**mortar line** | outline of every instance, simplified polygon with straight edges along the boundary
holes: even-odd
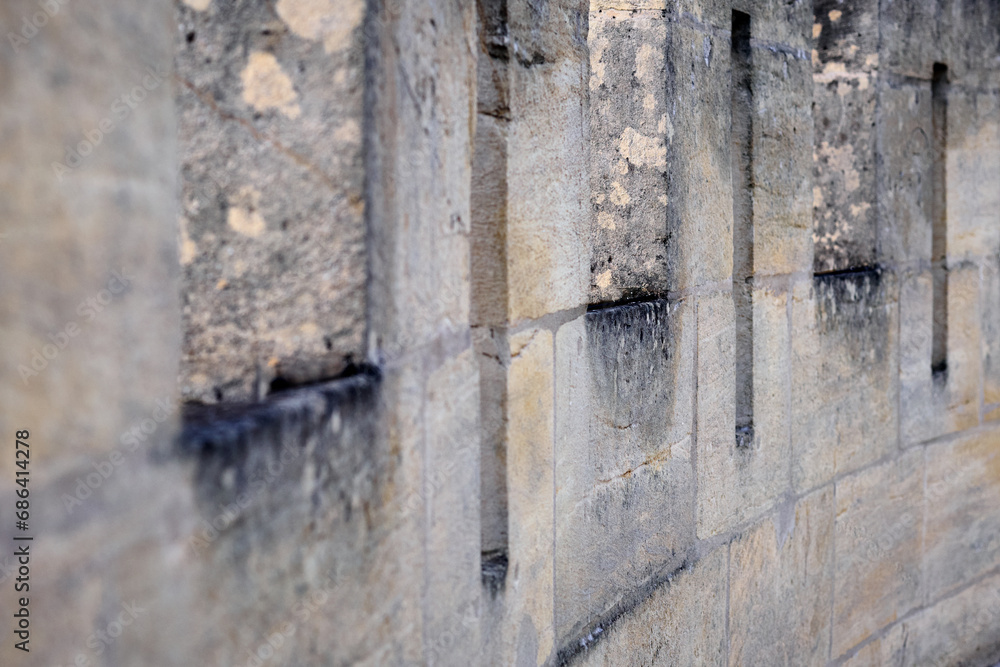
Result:
[[[699,322],[699,300],[696,296],[693,301],[694,320],[693,389],[692,396],[691,453],[692,485],[693,490],[692,507],[692,522],[693,544],[698,546],[698,494],[699,490],[698,479],[698,430],[697,426],[699,405],[698,398],[699,376],[699,351],[700,345]],[[696,553],[700,560],[701,553]]]
[[[956,597],[977,585],[995,576],[1000,575],[1000,566],[997,566],[980,574],[961,585],[950,590],[925,604],[919,604],[900,617],[875,631],[868,637],[829,662],[827,667],[839,667],[868,645],[885,637],[894,627],[907,621],[919,614],[951,598]]]

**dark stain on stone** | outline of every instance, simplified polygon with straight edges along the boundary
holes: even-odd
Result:
[[[837,333],[840,340],[850,345],[861,355],[869,351],[874,353],[873,362],[880,363],[886,361],[888,350],[889,304],[890,300],[885,273],[882,267],[876,266],[858,270],[842,271],[815,275],[813,279],[817,324],[822,333]]]
[[[664,430],[667,410],[673,398],[673,359],[669,321],[670,307],[666,299],[611,307],[590,312],[585,316],[594,395],[602,398],[597,417],[616,427],[635,429],[638,442],[656,442]]]
[[[246,542],[266,540],[268,535],[285,529],[273,523],[274,515],[281,513],[283,522],[307,525],[319,515],[330,534],[336,533],[335,523],[345,525],[361,518],[367,522],[380,521],[372,512],[382,505],[379,491],[389,466],[374,450],[379,375],[369,369],[350,378],[294,390],[257,404],[185,405],[182,415],[182,428],[171,451],[162,451],[153,458],[168,459],[178,457],[196,460],[194,475],[195,499],[209,535],[194,534],[208,551],[223,548],[238,561],[252,551]],[[313,486],[308,493],[303,485],[303,474],[308,465],[312,469]]]

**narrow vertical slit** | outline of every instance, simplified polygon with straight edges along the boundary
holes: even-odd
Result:
[[[731,161],[733,200],[733,294],[735,314],[735,407],[736,443],[738,447],[751,447],[754,440],[753,411],[753,305],[752,296],[753,258],[752,141],[752,87],[751,20],[749,15],[733,10],[731,38]]]
[[[479,0],[477,4],[479,44],[476,128],[473,149],[470,240],[471,270],[470,316],[474,348],[479,365],[481,442],[480,463],[480,507],[482,582],[493,596],[503,589],[508,561],[508,524],[506,438],[507,410],[507,372],[509,356],[506,328],[507,304],[506,237],[507,183],[507,142],[509,119],[507,76],[507,0]]]
[[[947,367],[948,316],[947,219],[947,111],[948,69],[945,64],[935,62],[933,66],[932,90],[933,171],[932,176],[933,201],[932,208],[932,243],[933,315],[931,367],[934,375],[945,374]]]

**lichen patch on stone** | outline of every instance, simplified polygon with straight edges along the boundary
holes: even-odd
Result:
[[[227,223],[230,228],[239,233],[252,238],[259,238],[266,230],[266,222],[258,210],[261,197],[261,192],[249,186],[244,186],[239,191],[236,197],[230,201],[227,217]]]
[[[365,3],[355,0],[342,1],[330,0],[279,0],[276,6],[277,13],[293,32],[300,37],[314,41],[322,41],[325,52],[330,53],[344,49],[348,46],[351,34],[363,21]]]
[[[242,98],[249,105],[260,112],[275,109],[292,119],[298,118],[301,113],[297,94],[288,75],[284,72],[274,55],[264,52],[256,51],[251,53],[248,62],[241,75],[243,90]]]

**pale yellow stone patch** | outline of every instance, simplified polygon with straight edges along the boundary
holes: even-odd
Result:
[[[197,245],[190,237],[188,229],[188,220],[182,216],[179,219],[179,259],[181,264],[185,266],[191,264],[197,254]]]
[[[606,270],[600,274],[595,278],[595,283],[602,291],[606,290],[610,287],[612,278],[610,270]]]
[[[619,206],[626,206],[630,203],[631,199],[628,193],[619,182],[612,182],[612,191],[609,196],[610,201]]]
[[[864,214],[872,206],[867,202],[863,202],[860,204],[854,204],[850,205],[850,209],[852,217],[857,217]]]
[[[663,55],[662,51],[655,49],[648,43],[643,43],[636,57],[636,76],[642,81],[652,83],[658,78],[658,74],[663,66]]]
[[[297,102],[298,97],[288,76],[282,69],[273,54],[256,51],[251,53],[248,62],[241,75],[243,90],[242,98],[249,105],[259,111],[276,109],[291,119],[297,119],[302,112]]]
[[[249,186],[244,186],[231,201],[227,216],[227,223],[230,228],[248,237],[257,238],[261,236],[266,229],[266,222],[258,210],[261,197],[261,192]]]
[[[656,105],[654,94],[648,93],[644,96],[643,103],[643,107],[645,111],[653,111]]]
[[[842,15],[842,10],[831,10],[828,15],[832,23],[833,22],[838,22]]]
[[[359,143],[361,138],[361,129],[359,123],[354,119],[348,119],[336,129],[333,135],[335,140],[341,143]]]
[[[860,174],[855,168],[855,163],[853,146],[849,144],[839,147],[831,147],[829,143],[824,141],[821,145],[818,154],[827,156],[831,167],[842,173],[844,178],[845,190],[848,193],[855,191],[860,187]]]
[[[814,23],[812,29],[812,35],[814,39],[818,38],[820,36],[822,29],[822,23]]]
[[[666,146],[656,137],[648,137],[638,132],[633,128],[629,127],[624,130],[620,136],[618,148],[621,155],[632,164],[638,166],[651,166],[658,169],[666,169]]]
[[[349,45],[350,36],[361,23],[364,16],[365,3],[360,0],[279,0],[276,6],[277,13],[293,32],[300,37],[314,41],[321,41],[327,53],[342,50]]]
[[[211,4],[211,0],[183,0],[184,4],[193,9],[197,11],[204,11],[208,9]]]
[[[598,214],[597,219],[598,223],[602,228],[610,230],[616,230],[616,225],[614,216],[607,212],[603,211]]]
[[[605,50],[609,44],[609,39],[601,37],[593,40],[590,44],[590,56],[591,74],[589,82],[589,86],[591,90],[596,90],[603,84],[606,71],[605,63],[601,61]]]

